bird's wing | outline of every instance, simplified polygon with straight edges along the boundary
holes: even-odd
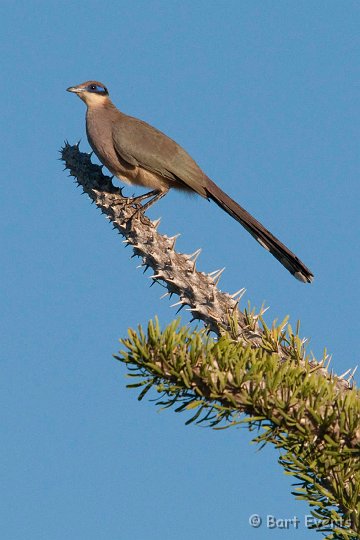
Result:
[[[160,131],[143,121],[123,114],[121,119],[114,124],[112,132],[114,147],[118,155],[129,164],[138,166],[161,175],[175,185],[179,183],[206,197],[205,185],[207,177],[196,163],[186,151],[173,140]]]

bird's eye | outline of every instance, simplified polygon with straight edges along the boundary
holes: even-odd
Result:
[[[88,86],[88,91],[89,91],[97,93],[105,93],[107,92],[105,88],[102,86],[94,84],[92,84]]]
[[[108,92],[107,91],[105,87],[99,84],[88,84],[86,88],[87,91],[90,92],[107,95]]]

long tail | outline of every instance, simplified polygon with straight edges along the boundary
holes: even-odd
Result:
[[[305,283],[311,283],[314,277],[311,271],[306,267],[302,261],[274,236],[259,222],[250,214],[219,188],[215,183],[208,179],[206,185],[206,190],[209,198],[211,199],[221,208],[242,225],[258,242],[263,247],[269,251],[296,279]]]

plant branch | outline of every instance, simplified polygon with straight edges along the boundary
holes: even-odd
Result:
[[[344,391],[350,388],[353,375],[351,370],[342,377],[335,377],[327,371],[324,360],[320,364],[305,355],[304,340],[294,336],[286,320],[275,330],[274,326],[270,331],[264,328],[262,315],[246,309],[242,313],[238,308],[239,301],[244,292],[244,288],[232,295],[219,290],[218,285],[222,270],[207,274],[196,270],[196,262],[200,249],[191,255],[176,252],[175,247],[177,236],[169,237],[158,233],[157,228],[160,221],[152,222],[143,214],[135,199],[124,197],[121,189],[113,185],[112,178],[102,173],[102,167],[91,162],[91,154],[79,152],[79,144],[71,146],[66,142],[61,151],[61,160],[65,162],[65,167],[101,211],[125,239],[124,243],[133,247],[134,256],[140,256],[144,270],[153,269],[152,281],[161,283],[167,290],[166,295],[179,295],[178,309],[187,306],[194,320],[198,319],[203,321],[208,330],[212,331],[219,336],[224,332],[229,332],[233,339],[247,346],[264,349],[269,352],[276,352],[281,363],[294,358],[304,366],[308,362],[312,369],[317,369],[318,375],[334,380],[339,391]]]

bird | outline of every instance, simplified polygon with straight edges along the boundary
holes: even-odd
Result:
[[[172,188],[197,194],[206,199],[211,200],[240,224],[296,278],[303,283],[311,283],[314,276],[301,260],[249,213],[216,185],[205,173],[195,161],[179,144],[162,132],[144,121],[121,112],[111,101],[107,87],[100,82],[91,80],[66,89],[76,95],[87,105],[86,118],[86,132],[90,146],[102,164],[115,176],[126,183],[152,189],[147,193],[135,199],[140,200],[150,199],[142,207],[143,211],[160,199]]]

